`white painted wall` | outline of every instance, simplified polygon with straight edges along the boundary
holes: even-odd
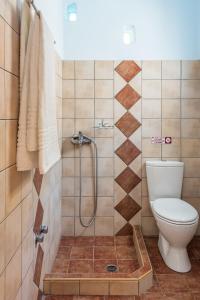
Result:
[[[64,59],[124,59],[128,58],[135,59],[200,59],[200,46],[198,28],[200,29],[200,15],[198,11],[200,0],[76,0],[78,7],[78,19],[77,23],[70,23],[64,20]],[[129,46],[124,46],[122,42],[122,37],[123,25],[132,24],[136,26],[137,38],[136,44]],[[63,0],[63,10],[67,2],[72,4],[72,0]],[[47,0],[39,0],[41,3]]]

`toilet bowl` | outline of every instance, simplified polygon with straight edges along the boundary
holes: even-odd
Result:
[[[167,266],[177,272],[187,272],[191,269],[191,265],[187,251],[187,246],[193,237],[197,229],[199,219],[198,212],[188,203],[180,198],[181,194],[183,175],[183,168],[184,166],[182,162],[168,161],[148,161],[146,163],[147,177],[150,205],[159,230],[159,236],[158,247],[162,257]]]

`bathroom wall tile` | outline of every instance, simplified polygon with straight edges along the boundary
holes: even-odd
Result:
[[[74,216],[75,212],[75,198],[73,197],[63,197],[62,200],[62,216],[65,217],[70,216]]]
[[[114,186],[114,182],[113,177],[99,177],[98,184],[98,195],[101,196],[105,196],[105,197],[109,196],[113,196]]]
[[[161,118],[161,100],[150,100],[142,99],[142,118]]]
[[[63,196],[74,196],[74,193],[75,181],[73,177],[63,177],[62,182],[62,192]]]
[[[63,158],[62,163],[63,176],[66,177],[73,177],[75,174],[75,163],[74,158]]]
[[[4,72],[5,74],[4,70],[0,69],[0,87],[1,91],[0,98],[0,104],[1,108],[0,115],[0,119],[4,119],[5,117],[6,104],[5,99],[5,87]]]
[[[6,260],[5,262],[6,251],[6,247],[5,230],[5,220],[4,222],[0,223],[0,232],[1,236],[0,243],[0,275],[1,273],[5,267],[6,263],[5,265]]]
[[[200,98],[200,86],[199,82],[200,82],[199,80],[182,80],[182,98],[195,98],[193,99],[198,98]]]
[[[15,165],[7,169],[6,170],[6,213],[7,215],[20,203],[21,199],[21,173],[16,171],[16,167]]]
[[[76,100],[76,115],[75,113],[76,118],[94,118],[94,100],[88,99],[90,100],[81,99],[80,100]]]
[[[76,80],[76,98],[91,99],[95,98],[94,97],[94,80]]]
[[[181,134],[182,138],[200,138],[200,119],[182,119],[181,122]]]
[[[3,272],[0,276],[0,300],[4,300],[5,298],[5,272]]]
[[[161,157],[161,145],[157,144],[151,144],[151,140],[150,138],[148,139],[146,138],[142,140],[142,151],[143,157]]]
[[[94,236],[95,231],[94,230],[94,224],[93,224],[89,227],[88,228],[84,228],[80,223],[79,217],[76,217],[75,220],[75,236]],[[84,217],[82,218],[83,222],[87,224],[91,219],[91,217]]]
[[[181,142],[182,153],[182,157],[192,157],[190,158],[196,157],[200,157],[200,140],[198,139],[182,139]]]
[[[37,250],[37,254],[36,259],[34,273],[33,280],[37,287],[39,287],[40,286],[40,282],[42,270],[42,268],[44,257],[44,252],[41,246],[39,245]]]
[[[113,164],[113,158],[99,158],[98,163],[99,167],[98,165],[98,176],[113,176],[114,165]]]
[[[184,163],[184,177],[200,177],[200,158],[183,158],[182,160]]]
[[[10,26],[5,23],[5,54],[6,52],[5,59],[5,69],[10,72],[16,75],[20,74],[19,73],[19,37],[16,32],[12,30]]]
[[[114,222],[113,217],[96,217],[95,224],[95,236],[113,236],[114,228]]]
[[[105,217],[109,216],[109,217],[114,215],[113,202],[113,197],[98,197],[98,203],[97,212],[97,216]]]
[[[5,11],[5,18],[7,22],[15,31],[19,32],[19,10],[18,1],[16,0],[8,0],[7,2],[6,0]]]
[[[142,78],[145,79],[161,79],[161,61],[157,60],[153,61],[149,60],[147,61],[143,61],[142,66]]]
[[[113,71],[114,73],[113,66],[114,66],[113,61],[95,61],[95,79],[113,79]]]
[[[167,61],[162,61],[162,79],[180,79],[181,75],[181,62],[176,60],[175,61],[165,60]]]
[[[119,91],[123,89],[123,87],[128,83],[116,72],[114,72],[114,94],[116,95]]]
[[[142,121],[142,108],[141,101],[139,101],[133,106],[132,106],[130,110],[129,110],[132,115],[141,123]]]
[[[170,119],[171,118],[175,118],[179,119],[180,117],[181,108],[180,107],[180,100],[175,100],[171,101],[166,99],[163,99],[162,102],[162,118],[166,118]]]
[[[131,113],[127,112],[115,123],[115,125],[126,137],[130,137],[141,125],[141,124]]]
[[[143,119],[142,126],[142,136],[144,137],[148,137],[161,136],[161,120],[159,119]]]
[[[125,107],[122,106],[118,101],[114,101],[114,121],[116,122],[125,114],[127,110],[126,111]]]
[[[157,236],[158,234],[158,229],[156,224],[155,219],[154,217],[142,217],[142,231],[144,236]]]
[[[5,168],[6,162],[6,149],[5,145],[6,137],[6,124],[4,120],[0,120],[0,170],[3,170]]]
[[[89,177],[93,176],[94,165],[95,161],[94,163],[94,158],[90,157],[83,157],[81,161],[81,175],[85,177],[89,176]],[[80,174],[80,158],[76,158],[75,161],[75,176],[79,176]]]
[[[92,177],[83,177],[82,180],[82,194],[83,198],[84,196],[86,197],[95,195],[94,194],[94,178]],[[79,192],[79,189],[78,190]],[[76,191],[77,193],[77,190]]]
[[[136,160],[137,156],[142,152],[129,140],[126,140],[115,152],[120,159],[127,165],[128,165],[135,160]],[[116,159],[115,162],[117,162]]]
[[[198,61],[189,61],[185,60],[183,61],[182,62],[182,79],[200,79],[200,62]]]
[[[24,239],[22,243],[22,280],[23,280],[33,260],[34,238],[33,233],[31,228],[28,233]],[[32,279],[31,282],[32,284]]]
[[[181,114],[182,118],[199,118],[200,104],[200,99],[182,99],[181,102]]]
[[[75,132],[75,128],[74,119],[63,119],[62,124],[62,136],[68,138],[66,137],[71,137]]]
[[[95,118],[104,119],[109,119],[113,118],[113,100],[107,99],[106,100],[100,99],[95,99]]]
[[[142,85],[142,94],[143,98],[156,99],[160,99],[161,97],[161,80],[143,80]]]
[[[147,217],[152,216],[152,210],[151,212],[150,202],[148,197],[142,197],[142,217]]]
[[[74,80],[63,80],[62,89],[62,95],[64,99],[67,98],[69,99],[74,98],[75,94],[75,84]]]
[[[5,53],[4,50],[5,46],[4,48],[5,43],[4,30],[5,26],[4,28],[5,24],[4,26],[4,21],[0,16],[0,67],[3,68],[4,66]],[[3,2],[2,0],[0,6],[0,11],[2,8],[2,3],[3,5],[2,1]]]
[[[110,138],[97,138],[95,139],[97,144],[98,149],[98,153],[99,157],[113,157],[113,140]]]
[[[81,215],[84,217],[91,217],[89,216],[93,215],[94,209],[94,201],[95,201],[94,197],[82,197],[81,202]],[[79,217],[79,199],[80,201],[79,197],[76,197],[74,201],[75,201],[75,216]]]
[[[135,89],[130,86],[130,84],[126,84],[125,87],[116,94],[115,97],[119,102],[122,105],[127,109],[130,109],[141,97]]]
[[[22,226],[21,221],[21,206],[19,206],[7,217],[5,225],[5,232],[6,252],[6,264],[8,264],[8,263],[16,251],[19,246],[20,245],[22,236],[21,233]]]
[[[75,116],[75,100],[73,99],[63,99],[62,102],[62,117],[65,118],[74,118]]]
[[[180,137],[180,119],[163,119],[162,122],[162,135],[165,137]]]
[[[62,148],[62,156],[65,157],[74,157],[75,153],[74,145],[71,142],[70,138],[65,138],[67,139],[63,139]],[[64,120],[63,121],[64,123]]]
[[[74,79],[75,77],[75,73],[74,71],[75,65],[74,61],[63,61],[62,66],[62,75],[63,79]]]
[[[181,154],[181,140],[178,138],[172,138],[172,144],[166,144],[162,145],[162,156],[164,160],[164,157],[168,158],[172,158],[176,157],[179,158]]]
[[[84,132],[85,135],[92,137],[94,137],[94,119],[76,119],[75,122],[75,132],[80,132],[78,131]]]
[[[31,265],[26,275],[22,284],[21,291],[22,296],[21,297],[22,300],[29,299],[34,299],[34,287],[35,287],[32,281],[33,273],[33,265]]]
[[[124,60],[122,61],[116,61],[114,62],[115,70],[122,78],[126,80],[126,82],[130,82],[141,70],[141,63],[131,60]]]
[[[24,171],[22,174],[22,199],[23,199],[29,194],[32,192],[32,178],[33,180],[32,172],[30,171]]]
[[[200,197],[200,178],[184,178],[183,182],[183,186],[182,193],[184,197]]]
[[[113,80],[96,80],[95,83],[95,98],[99,98],[99,99],[103,98],[108,99],[113,97]]]
[[[24,238],[27,233],[31,227],[32,227],[34,222],[33,215],[33,200],[32,193],[31,193],[23,200],[22,205],[22,238]]]
[[[88,61],[75,61],[75,78],[78,79],[94,79],[94,61],[90,60]]]
[[[17,131],[17,125],[18,125],[16,120],[7,120],[6,123],[6,167],[8,167],[14,164],[15,164],[16,160],[16,149]]]
[[[180,98],[180,80],[163,80],[162,83],[162,97],[167,99],[168,97],[169,99],[176,98]]]
[[[0,206],[0,223],[5,217],[5,205],[6,201],[5,192],[5,171],[1,171],[3,172],[0,172],[0,193],[1,197]]]
[[[107,119],[103,122],[105,122],[107,126],[112,126],[109,128],[95,128],[95,138],[114,138],[114,133],[113,118],[111,119]],[[95,117],[95,127],[97,127],[102,123],[102,119],[96,119]]]
[[[15,299],[15,297],[21,284],[21,247],[19,247],[19,248],[15,255],[12,259],[8,265],[6,269],[5,284],[6,296],[5,300]],[[12,271],[15,270],[14,272]]]
[[[62,235],[65,236],[74,236],[74,217],[62,217]]]

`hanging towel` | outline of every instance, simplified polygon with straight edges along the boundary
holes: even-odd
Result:
[[[61,158],[58,140],[57,126],[56,107],[56,78],[55,59],[54,40],[41,12],[40,17],[40,42],[39,65],[39,91],[38,112],[39,110],[38,119],[38,133],[39,155],[39,169],[41,174],[45,173],[51,168],[53,164],[57,162]]]
[[[20,105],[19,122],[18,129],[17,152],[16,162],[17,164],[17,171],[23,171],[30,170],[37,167],[38,159],[38,152],[31,152],[27,150],[26,136],[27,134],[27,104],[30,92],[30,71],[31,73],[30,66],[30,55],[32,44],[32,36],[34,32],[34,21],[33,23],[34,17],[32,14],[30,6],[24,0],[22,11],[21,31],[20,38]]]

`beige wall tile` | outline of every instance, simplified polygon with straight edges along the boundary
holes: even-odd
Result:
[[[96,141],[98,149],[98,153],[99,157],[113,157],[113,140],[110,138],[96,138]]]
[[[181,122],[181,134],[182,138],[200,138],[200,119],[182,119]]]
[[[82,197],[81,202],[81,216],[86,217],[91,217],[93,215],[94,209],[94,201],[95,201],[94,197]],[[76,197],[75,200],[75,216],[79,217],[80,213],[79,215],[79,199],[80,201],[79,197]]]
[[[114,138],[114,132],[113,119],[106,119],[105,121],[104,119],[104,124],[105,122],[107,126],[112,126],[109,128],[104,128],[106,129],[100,128],[95,128],[95,137],[98,138],[107,138],[111,137]],[[100,124],[102,123],[102,119],[96,119],[95,117],[95,127],[99,127],[99,123]]]
[[[7,72],[5,72],[5,113],[6,119],[16,119],[18,118],[19,106],[19,87],[18,89],[19,82],[17,77]]]
[[[114,202],[113,201],[113,197],[98,197],[98,203],[97,212],[97,216],[105,217],[108,216],[113,216],[114,214],[114,210],[113,206]]]
[[[191,99],[187,100],[182,99],[181,104],[181,110],[182,118],[199,118],[200,104],[200,99]]]
[[[183,80],[182,83],[182,98],[187,98],[185,99],[190,98],[200,98],[200,83],[199,85],[200,81],[198,80]]]
[[[89,197],[94,195],[94,178],[92,177],[83,177],[82,180],[82,196],[88,197],[89,195]],[[76,189],[75,189],[77,193],[76,195],[78,195],[79,189],[80,188]]]
[[[99,99],[103,98],[107,98],[108,99],[113,97],[113,80],[96,80],[95,83],[95,98],[99,98]]]
[[[181,75],[181,62],[176,60],[175,61],[171,61],[167,60],[166,61],[162,61],[162,79],[180,79]]]
[[[6,218],[5,229],[6,252],[6,264],[8,264],[8,263],[13,256],[19,246],[21,242],[22,237],[21,228],[22,230],[21,215],[21,205],[20,205]]]
[[[85,177],[89,176],[93,176],[94,165],[95,161],[94,163],[94,158],[90,157],[83,157],[81,161],[81,172],[82,176],[86,176]],[[75,161],[75,176],[79,176],[80,174],[80,158],[76,158]]]
[[[142,217],[142,231],[144,236],[157,236],[158,234],[158,230],[155,219],[154,217]]]
[[[150,138],[148,139],[143,139],[142,142],[142,151],[143,157],[156,157],[156,158],[161,156],[161,145],[157,144],[151,144],[151,140]]]
[[[62,216],[74,216],[75,214],[75,197],[63,197],[62,200]]]
[[[63,119],[62,124],[62,136],[65,137],[71,137],[75,132],[75,128],[74,119]]]
[[[86,61],[75,61],[75,78],[78,79],[94,79],[94,61],[90,60]]]
[[[5,96],[5,87],[4,72],[5,74],[4,70],[0,69],[0,88],[1,92],[0,97],[0,108],[1,106],[0,115],[0,119],[5,119],[5,111],[6,107]]]
[[[21,173],[16,171],[16,167],[15,165],[7,169],[6,170],[6,213],[7,215],[20,203],[21,199]]]
[[[180,98],[180,80],[163,80],[162,83],[162,97],[167,99]]]
[[[62,235],[67,236],[74,236],[74,217],[62,217]]]
[[[98,161],[98,176],[113,176],[114,168],[113,162],[113,158],[99,158]]]
[[[63,139],[62,148],[62,156],[65,157],[74,157],[75,153],[74,146],[71,142],[70,138],[65,138],[67,139]],[[64,123],[64,120],[63,121]]]
[[[31,193],[23,200],[22,205],[22,237],[23,239],[29,230],[33,225],[34,220],[33,211],[33,200],[32,193]]]
[[[150,202],[148,197],[142,197],[142,217],[147,216],[152,216],[152,210],[151,212]]]
[[[16,150],[17,132],[17,126],[18,124],[16,120],[7,120],[6,123],[6,167],[8,167],[14,164],[15,164],[16,160]]]
[[[30,171],[24,171],[22,174],[22,199],[23,199],[29,194],[32,192],[32,172]]]
[[[34,290],[35,286],[33,282],[32,283],[33,273],[33,265],[31,265],[22,284],[21,291],[21,298],[19,298],[23,300],[30,299],[34,299]]]
[[[1,223],[0,224],[0,232],[1,236],[0,243],[0,273],[2,272],[5,267],[6,263],[5,265],[6,261],[5,259],[6,253],[6,247],[5,230],[5,221]]]
[[[106,100],[100,99],[95,99],[95,118],[104,119],[104,118],[106,119],[113,118],[113,100],[107,99]]]
[[[182,153],[182,157],[186,157],[191,158],[196,157],[200,157],[200,140],[198,139],[182,139],[181,141]]]
[[[4,300],[5,298],[5,272],[3,272],[0,276],[0,300]]]
[[[200,79],[200,61],[182,61],[182,79]]]
[[[75,103],[74,99],[63,99],[62,102],[62,117],[65,118],[74,118],[75,116]]]
[[[143,80],[142,85],[142,94],[143,98],[152,99],[157,99],[161,98],[161,80]]]
[[[153,61],[149,60],[147,61],[143,61],[142,66],[142,78],[145,79],[161,79],[161,61],[157,60]]]
[[[70,99],[75,97],[75,84],[74,80],[63,80],[62,89],[62,94],[63,98],[67,98]]]
[[[94,97],[94,80],[76,80],[76,98],[91,99],[95,98]]]
[[[163,144],[162,147],[162,158],[166,157],[168,158],[172,158],[176,157],[179,158],[181,154],[181,140],[178,138],[172,138],[172,144]]]
[[[184,178],[183,183],[182,193],[184,197],[200,197],[200,178]]]
[[[83,99],[79,99],[81,100],[76,100],[76,115],[75,113],[76,118],[94,118],[94,100],[88,99],[89,100]]]
[[[161,100],[147,100],[143,99],[142,102],[142,117],[145,118],[161,118]]]
[[[114,67],[113,61],[95,61],[95,79],[113,79]]]
[[[162,122],[162,133],[163,137],[180,137],[180,119],[163,119]]]
[[[75,66],[74,61],[63,61],[62,66],[62,73],[63,79],[74,79],[75,77],[75,70],[74,72],[75,68],[74,70]]]
[[[181,110],[180,105],[180,100],[175,100],[171,101],[166,99],[163,99],[162,102],[162,118],[180,118],[180,114]]]
[[[9,25],[5,23],[5,54],[6,52],[5,59],[5,69],[10,72],[16,75],[20,74],[19,73],[19,37],[16,33]]]
[[[62,192],[63,196],[74,196],[74,184],[75,186],[74,178],[72,177],[63,177],[62,180]]]
[[[75,122],[75,131],[77,132],[82,131],[80,132],[84,132],[85,135],[92,137],[94,137],[94,119],[76,119]]]
[[[4,31],[4,21],[0,16],[0,67],[2,67],[3,69],[4,65],[5,54],[4,51],[5,42]],[[2,2],[4,1],[1,1],[0,7],[0,11],[2,8]]]
[[[0,204],[0,223],[5,217],[5,200],[6,202],[5,198],[6,200],[5,195],[5,171],[1,171],[3,172],[0,172],[0,195],[1,199]]]
[[[184,163],[184,177],[200,177],[200,158],[183,158],[182,160]]]
[[[15,31],[19,32],[19,10],[18,1],[16,0],[8,0],[6,1],[5,10],[5,18],[7,22]]]
[[[34,250],[34,238],[32,229],[31,229],[26,236],[23,241],[22,246],[22,280],[23,280],[28,270],[29,269],[34,257],[33,258]]]
[[[75,165],[74,158],[63,158],[62,163],[63,176],[65,177],[69,176],[67,177],[71,177],[75,175]]]
[[[82,225],[80,223],[79,217],[76,217],[75,220],[75,236],[94,236],[94,222],[90,227],[86,228],[82,227]],[[83,217],[82,219],[85,224],[89,224],[88,223],[91,219],[91,217]]]
[[[21,247],[20,247],[13,258],[12,259],[6,269],[5,286],[6,293],[6,297],[5,300],[15,299],[15,297],[21,284]],[[15,270],[14,272],[12,271]]]
[[[114,221],[113,217],[96,217],[95,224],[95,235],[98,236],[113,236],[114,232]]]
[[[157,137],[161,136],[161,119],[143,119],[142,124],[142,136],[145,137]]]
[[[5,168],[6,164],[6,149],[5,145],[6,139],[6,128],[5,124],[6,124],[4,120],[0,120],[0,170],[3,170]]]
[[[114,186],[114,182],[113,177],[100,177],[98,181],[98,195],[101,196],[113,196]]]

